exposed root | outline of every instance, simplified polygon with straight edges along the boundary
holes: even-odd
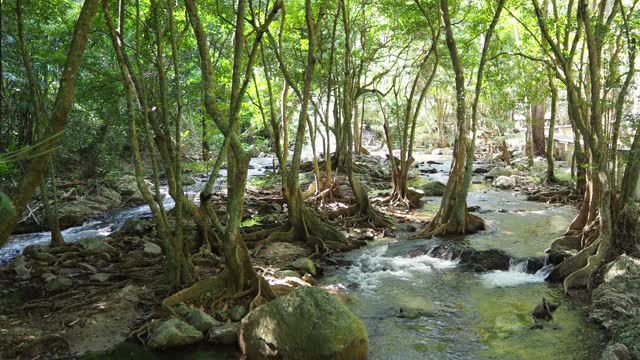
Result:
[[[588,259],[591,255],[595,253],[601,240],[598,239],[589,246],[583,249],[575,255],[571,257],[566,259],[552,270],[546,280],[554,282],[561,281],[568,277],[571,274],[578,269],[585,267],[587,265]]]
[[[588,257],[587,264],[583,267],[567,276],[564,281],[564,288],[566,294],[569,289],[578,288],[590,288],[593,277],[593,275],[604,261],[608,253],[606,244],[599,239],[592,244],[597,244],[595,254]]]
[[[478,216],[470,213],[466,211],[464,224],[457,224],[450,220],[444,223],[439,222],[440,218],[439,212],[427,226],[426,230],[415,235],[411,238],[421,238],[442,237],[464,235],[470,235],[485,230],[486,226],[484,220]]]
[[[205,279],[195,283],[190,287],[182,290],[168,297],[161,302],[165,306],[172,307],[181,302],[186,303],[196,303],[200,301],[204,298],[217,298],[226,291],[228,281],[232,279],[229,278],[230,273],[228,271],[224,271],[213,277]]]

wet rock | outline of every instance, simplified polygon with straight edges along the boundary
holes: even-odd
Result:
[[[211,316],[202,310],[196,308],[194,309],[190,309],[186,315],[186,321],[195,328],[203,333],[209,330],[214,327],[220,326],[221,324]]]
[[[489,172],[490,170],[484,167],[478,167],[473,170],[473,174],[485,174]]]
[[[543,296],[541,303],[536,306],[532,312],[533,318],[537,320],[549,320],[553,319],[552,314],[559,306],[559,304],[554,304],[550,302]]]
[[[502,189],[511,189],[516,187],[517,183],[516,179],[514,177],[508,176],[499,176],[498,178],[494,180],[492,185],[495,187]]]
[[[94,237],[90,238],[80,239],[77,243],[83,247],[84,251],[91,253],[109,253],[116,252],[115,248],[106,242],[104,238],[99,238]]]
[[[212,328],[208,335],[207,341],[211,344],[218,345],[238,345],[238,336],[240,325],[240,323],[227,323],[223,325],[218,327]]]
[[[470,206],[466,209],[470,212],[477,212],[481,210],[481,207],[479,206]]]
[[[427,182],[421,186],[421,190],[423,191],[425,196],[443,196],[447,185],[439,181],[429,181]]]
[[[112,275],[108,273],[95,273],[97,274],[93,274],[90,278],[90,280],[96,281],[102,283],[108,281],[111,277]]]
[[[289,267],[296,270],[303,272],[308,273],[315,276],[317,274],[317,270],[315,265],[312,260],[306,257],[302,257],[302,258],[297,259],[289,264]]]
[[[315,279],[311,274],[307,273],[302,278],[302,280],[312,285],[313,286],[317,285],[317,281]]]
[[[545,266],[545,261],[546,261],[545,257],[528,257],[527,259],[526,272],[530,274],[534,274],[543,267]]]
[[[613,344],[609,344],[605,349],[602,355],[601,360],[636,360],[637,358],[629,349],[628,347],[623,344],[619,343],[615,343]]]
[[[419,171],[420,174],[434,174],[438,172],[438,170],[432,167],[428,166],[423,166],[425,167],[420,167],[418,171]]]
[[[151,230],[153,226],[150,221],[141,218],[131,217],[126,220],[120,230],[120,233],[130,236],[142,236],[146,234]]]
[[[173,317],[165,321],[164,321],[157,326],[152,333],[147,345],[153,349],[162,349],[175,347],[193,344],[203,339],[203,333],[192,326],[181,320]]]
[[[548,249],[547,252],[548,262],[554,265],[558,265],[566,259],[572,256],[573,255],[569,252],[558,249]]]
[[[145,242],[143,248],[143,253],[148,256],[157,256],[162,254],[162,248],[158,245],[154,243],[150,242]]]
[[[321,359],[339,358],[344,359],[367,359],[368,345],[367,332],[363,323],[343,304],[334,297],[323,290],[315,287],[297,289],[288,295],[280,297],[252,311],[243,319],[239,336],[241,350],[250,358]]]
[[[442,149],[436,148],[431,151],[431,155],[443,155],[444,153]]]
[[[247,310],[243,306],[239,305],[232,308],[229,314],[229,317],[232,321],[237,322],[241,320],[247,314]]]
[[[459,259],[464,268],[476,272],[483,272],[495,270],[509,270],[511,257],[505,252],[499,249],[479,250],[468,248],[461,252]]]
[[[622,255],[617,259],[609,264],[604,268],[603,283],[592,292],[592,308],[590,316],[608,330],[612,343],[619,343],[623,344],[636,354],[640,354],[640,308],[640,260],[626,255]]]
[[[46,290],[50,292],[54,292],[63,290],[67,289],[71,287],[73,283],[71,279],[64,277],[56,277],[49,280],[46,284]]]

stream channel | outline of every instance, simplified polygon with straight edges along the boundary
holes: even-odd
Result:
[[[518,257],[542,255],[549,242],[564,232],[577,211],[572,207],[526,201],[524,196],[507,191],[493,189],[485,184],[472,185],[468,200],[468,206],[481,206],[481,216],[487,223],[489,230],[465,237],[464,242],[477,249],[501,249],[514,256],[509,271],[496,271],[479,274],[461,270],[455,259],[439,259],[424,255],[412,257],[408,254],[417,248],[426,249],[440,240],[408,240],[409,233],[398,230],[394,238],[376,240],[359,249],[338,255],[338,258],[351,262],[350,266],[328,269],[320,280],[320,285],[348,295],[348,305],[366,324],[369,336],[369,356],[373,359],[599,359],[603,348],[602,335],[596,326],[587,321],[585,310],[563,297],[561,288],[543,282],[549,267],[528,275]],[[219,359],[238,358],[238,353],[200,347],[174,350],[166,353],[152,353],[138,345],[127,343],[112,353],[88,357],[94,359]],[[149,215],[148,207],[140,206],[135,208],[118,210],[100,220],[95,220],[63,232],[67,241],[98,235],[105,236],[117,230],[128,217]],[[15,235],[6,247],[0,250],[0,263],[16,255],[27,245],[48,242],[48,233]],[[530,314],[543,297],[562,304],[553,314],[554,318],[541,329],[532,328],[534,322]],[[416,182],[434,179],[445,181],[450,162],[443,156],[423,155],[418,160],[439,160],[443,165],[433,165],[440,173],[419,176]],[[424,207],[414,215],[429,220],[438,209],[440,197],[426,197]],[[268,157],[252,160],[251,176],[260,176],[272,162]],[[187,190],[195,195],[202,187],[201,181]],[[167,195],[165,205],[171,207],[173,203]]]

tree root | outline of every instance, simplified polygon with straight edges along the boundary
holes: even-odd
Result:
[[[414,238],[422,238],[443,237],[474,234],[486,229],[486,224],[479,216],[472,214],[466,211],[464,224],[453,225],[451,221],[444,223],[439,223],[439,214],[427,225],[427,229],[411,237]]]
[[[597,240],[592,244],[597,244],[595,254],[588,257],[587,264],[583,267],[567,276],[564,281],[564,288],[566,294],[569,289],[578,288],[585,288],[589,289],[591,286],[593,275],[604,261],[608,253],[605,244],[601,240]]]
[[[583,249],[575,255],[571,257],[566,259],[561,263],[554,268],[551,273],[547,276],[546,281],[556,282],[561,281],[565,279],[574,272],[578,269],[585,267],[587,265],[588,259],[597,249],[600,241],[598,239],[589,246]]]
[[[207,297],[214,298],[219,296],[224,293],[230,280],[230,274],[228,271],[224,271],[217,275],[197,282],[190,287],[182,290],[166,298],[162,302],[163,306],[172,307],[181,302],[186,303],[196,303]]]

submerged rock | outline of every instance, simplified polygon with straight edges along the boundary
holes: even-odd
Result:
[[[620,257],[606,266],[603,277],[603,283],[592,292],[592,308],[590,316],[608,330],[613,342],[623,344],[636,354],[640,354],[640,305],[640,260],[626,255],[621,255]]]
[[[313,287],[297,289],[288,295],[280,297],[252,311],[243,319],[239,336],[241,350],[250,358],[317,359],[367,359],[368,341],[365,325],[348,308],[334,297],[321,289]]]
[[[147,345],[153,349],[162,349],[193,344],[203,339],[203,333],[192,326],[181,320],[173,317],[158,325],[152,333]]]

